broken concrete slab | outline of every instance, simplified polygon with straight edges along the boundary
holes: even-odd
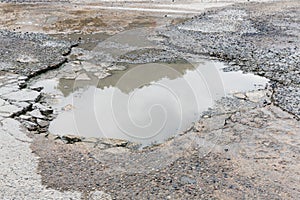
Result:
[[[4,95],[14,92],[18,91],[19,89],[18,85],[11,85],[7,86],[4,86],[0,87],[0,96],[3,95]]]
[[[3,95],[2,98],[3,98],[10,101],[17,101],[21,102],[28,101],[33,102],[37,101],[40,97],[41,94],[39,92],[32,90],[27,89],[24,89],[17,91]]]
[[[43,105],[39,103],[35,103],[34,105],[33,103],[33,109],[39,109],[42,114],[44,115],[48,115],[53,113],[53,109],[50,107]]]
[[[45,116],[41,114],[40,110],[36,110],[38,109],[34,110],[28,113],[29,115],[35,118],[41,119],[45,119],[46,117]]]
[[[41,120],[42,119],[37,119],[37,123],[41,128],[45,128],[45,127],[49,126],[50,122],[49,124],[49,121]]]
[[[17,106],[9,104],[8,105],[4,105],[0,107],[0,116],[5,117],[10,117],[19,113],[22,112],[23,108],[21,108]]]

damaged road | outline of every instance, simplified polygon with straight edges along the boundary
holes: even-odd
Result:
[[[40,34],[27,33],[23,34],[4,30],[0,32],[0,125],[0,146],[1,150],[0,193],[1,199],[231,199],[298,199],[300,195],[299,180],[300,156],[299,89],[300,85],[299,68],[300,60],[299,41],[299,1],[279,1],[266,3],[249,3],[237,4],[204,12],[200,15],[182,23],[171,23],[167,20],[170,26],[160,28],[151,38],[156,38],[160,48],[135,49],[131,52],[115,59],[109,60],[115,63],[142,63],[173,60],[179,57],[203,56],[207,58],[222,60],[228,64],[227,71],[240,70],[257,74],[272,80],[266,89],[237,93],[219,100],[214,107],[203,113],[200,120],[189,129],[162,144],[140,149],[137,145],[127,141],[104,138],[85,138],[74,136],[59,137],[48,133],[48,126],[56,116],[50,102],[49,94],[43,92],[43,88],[28,85],[30,78],[54,77],[71,74],[76,66],[89,71],[96,67],[99,80],[109,75],[115,66],[101,63],[101,58],[91,65],[88,59],[93,56],[89,50],[74,46],[78,41],[65,41]],[[116,32],[114,28],[106,33]],[[49,69],[49,74],[43,73]]]

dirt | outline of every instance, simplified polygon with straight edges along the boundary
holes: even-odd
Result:
[[[0,12],[4,14],[1,18],[2,23],[0,27],[11,30],[25,32],[38,32],[54,34],[61,33],[82,33],[86,34],[100,32],[104,32],[112,35],[122,31],[138,27],[156,27],[168,24],[173,24],[182,21],[182,15],[175,15],[165,18],[163,13],[147,13],[147,17],[144,17],[144,11],[129,12],[120,10],[120,11],[109,10],[93,8],[93,6],[88,6],[84,4],[79,5],[67,3],[59,3],[57,6],[52,4],[49,10],[49,4],[0,4]],[[190,14],[185,14],[186,17],[193,16]],[[105,3],[99,3],[102,5]]]

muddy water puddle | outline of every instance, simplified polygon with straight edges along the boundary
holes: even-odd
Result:
[[[138,65],[126,65],[127,69],[123,71],[114,71],[112,76],[99,80],[91,74],[86,73],[89,78],[85,80],[63,79],[65,78],[44,80],[40,81],[34,85],[44,86],[44,92],[55,96],[52,106],[56,109],[57,117],[50,125],[49,131],[54,134],[63,135],[67,134],[78,135],[86,137],[103,137],[123,139],[140,143],[144,146],[150,145],[154,143],[160,143],[173,136],[189,128],[193,123],[198,120],[201,113],[214,105],[214,102],[224,96],[229,95],[235,92],[247,91],[262,88],[264,88],[268,80],[264,78],[250,74],[244,74],[240,71],[236,72],[223,72],[224,64],[217,62],[205,60],[201,60],[192,64],[187,62],[161,63],[153,63]]]

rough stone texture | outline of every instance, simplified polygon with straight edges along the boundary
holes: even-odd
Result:
[[[38,119],[43,119],[47,118],[43,115],[41,113],[37,108],[36,110],[34,110],[28,113],[30,115],[33,117],[37,118]]]
[[[20,33],[12,32],[4,30],[0,30],[0,70],[8,71],[28,76],[30,77],[52,68],[56,68],[57,67],[66,61],[66,59],[63,55],[67,54],[70,50],[71,46],[71,43],[60,41],[55,40],[47,36],[42,34],[26,33]]]

